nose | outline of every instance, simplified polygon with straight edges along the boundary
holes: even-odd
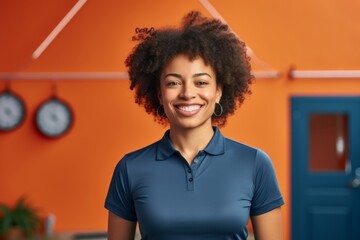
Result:
[[[195,97],[195,90],[194,86],[190,85],[192,84],[187,83],[182,85],[181,91],[179,95],[180,98],[187,100],[189,100]]]

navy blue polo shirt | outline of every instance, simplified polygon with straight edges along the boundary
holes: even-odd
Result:
[[[206,148],[198,153],[191,166],[173,146],[169,137],[169,131],[167,131],[161,140],[147,147],[125,155],[115,168],[105,203],[107,209],[120,217],[130,221],[138,221],[142,239],[170,240],[185,239],[207,240],[216,239],[246,239],[248,234],[247,227],[249,216],[259,215],[278,207],[284,203],[280,192],[271,160],[263,151],[242,144],[224,137],[217,128],[214,128],[214,135]]]

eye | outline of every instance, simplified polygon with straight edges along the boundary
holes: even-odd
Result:
[[[200,80],[196,82],[196,85],[201,86],[209,85],[208,84],[208,82],[206,81]]]
[[[166,86],[170,87],[174,87],[175,86],[180,85],[180,82],[176,81],[168,81],[166,84]]]

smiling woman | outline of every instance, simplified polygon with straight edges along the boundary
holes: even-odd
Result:
[[[204,18],[199,12],[191,12],[185,17],[180,29],[160,29],[146,36],[141,32],[140,42],[125,61],[129,71],[131,86],[136,92],[135,101],[141,105],[161,123],[169,125],[169,129],[159,141],[139,150],[127,154],[116,166],[104,206],[109,210],[108,239],[134,239],[136,221],[139,225],[142,239],[172,240],[181,239],[235,239],[246,240],[248,235],[247,224],[251,216],[257,240],[282,240],[282,231],[280,207],[283,201],[270,158],[261,150],[229,139],[223,136],[218,128],[224,125],[227,119],[244,100],[246,94],[250,93],[249,85],[253,79],[244,44],[226,26],[218,20]]]
[[[135,90],[136,95],[135,99],[137,103],[144,106],[147,112],[154,115],[156,120],[162,123],[168,123],[167,115],[157,114],[160,105],[158,94],[161,74],[163,74],[163,70],[177,55],[186,55],[190,61],[200,57],[205,65],[211,68],[216,80],[217,85],[221,86],[223,96],[220,100],[223,110],[221,116],[212,115],[212,122],[219,126],[225,125],[227,117],[233,114],[237,108],[245,100],[245,95],[251,93],[249,86],[253,80],[249,58],[246,54],[246,48],[245,43],[241,41],[232,33],[227,25],[223,24],[218,20],[210,20],[203,17],[197,12],[192,12],[185,17],[179,29],[171,28],[159,29],[148,34],[138,33],[136,39],[140,39],[140,43],[128,57],[125,63],[128,68],[131,82],[131,89]]]
[[[181,131],[184,128],[194,128],[200,125],[203,126],[211,125],[211,117],[214,111],[215,103],[219,103],[221,96],[221,86],[217,86],[215,73],[211,66],[205,64],[204,60],[200,57],[193,60],[190,60],[188,56],[182,54],[175,57],[164,69],[160,79],[159,100],[160,103],[163,108],[172,128],[177,128]]]

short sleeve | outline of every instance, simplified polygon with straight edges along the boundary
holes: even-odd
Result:
[[[255,164],[254,183],[255,185],[251,208],[250,211],[250,215],[253,216],[259,215],[267,212],[280,206],[284,204],[284,203],[279,187],[273,165],[270,158],[266,153],[258,149],[256,155]]]
[[[105,202],[105,208],[112,212],[120,217],[130,221],[137,221],[137,218],[132,197],[131,190],[130,191],[128,176],[126,166],[126,157],[124,157],[117,165],[114,171],[110,184],[107,196]]]

